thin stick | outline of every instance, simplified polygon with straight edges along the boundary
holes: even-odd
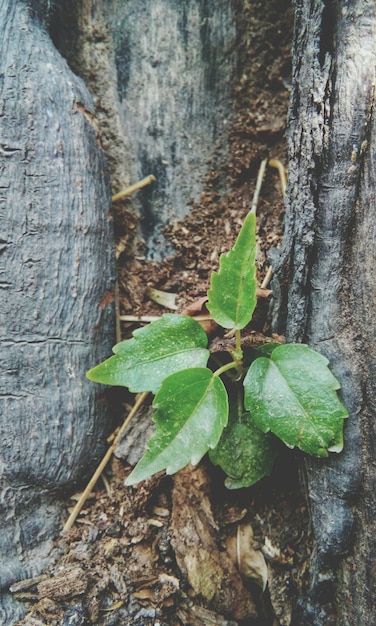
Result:
[[[114,300],[115,304],[115,327],[116,339],[116,343],[119,343],[121,341],[121,337],[120,314],[120,302],[119,285],[119,281],[117,280],[116,279],[115,286]]]
[[[269,166],[273,168],[278,169],[277,170],[279,174],[281,189],[283,197],[286,195],[287,181],[285,169],[282,163],[279,159],[271,159],[268,163]]]
[[[152,175],[149,176],[134,184],[130,186],[124,190],[112,196],[112,202],[115,202],[120,199],[126,197],[130,195],[136,191],[150,184],[157,179]],[[120,312],[120,306],[119,285],[117,280],[115,284],[115,313],[116,335],[116,343],[119,343],[121,341]]]
[[[260,165],[257,178],[255,191],[254,194],[250,211],[250,213],[256,213],[257,206],[260,192],[261,190],[263,179],[268,161],[267,159],[263,159]]]
[[[110,497],[112,496],[112,494],[111,486],[105,475],[106,474],[102,474],[101,477],[102,481],[103,481],[106,492],[109,498]]]
[[[143,316],[127,315],[120,315],[118,320],[125,322],[143,322],[148,323],[160,319],[161,316],[157,316],[147,315]]]
[[[233,358],[235,358],[240,364],[243,360],[243,352],[241,346],[241,331],[238,329],[236,329],[236,335],[235,333],[236,342],[236,346],[235,351],[236,352],[232,353]]]
[[[112,196],[112,202],[116,202],[118,200],[127,197],[142,188],[150,184],[157,179],[152,175],[150,175],[145,178],[134,184],[128,187],[124,190]]]
[[[63,534],[69,531],[72,527],[78,515],[90,493],[97,482],[107,464],[110,459],[115,448],[122,433],[146,398],[148,394],[146,391],[137,396],[135,404],[124,421],[114,441],[107,451],[85,489],[81,495],[69,517],[62,531]]]
[[[281,161],[277,159],[271,159],[268,163],[269,167],[277,169],[279,176],[282,194],[283,198],[286,194],[287,182],[285,169]],[[261,285],[261,288],[267,288],[271,280],[273,273],[272,265],[270,266],[267,272]]]
[[[269,267],[261,285],[262,290],[263,289],[266,289],[268,286],[272,277],[273,272],[272,267],[273,266],[269,266]]]

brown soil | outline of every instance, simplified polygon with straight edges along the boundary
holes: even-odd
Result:
[[[51,570],[15,595],[28,603],[29,616],[19,624],[36,625],[187,625],[287,625],[291,623],[292,606],[302,590],[309,547],[307,507],[299,489],[296,465],[292,453],[283,452],[272,475],[254,487],[230,492],[223,485],[224,476],[205,459],[197,468],[181,471],[174,477],[159,475],[134,488],[125,488],[123,483],[134,459],[129,451],[113,459],[71,531],[55,543],[59,556]],[[234,89],[234,118],[230,133],[232,155],[224,167],[212,169],[206,181],[205,191],[198,203],[192,203],[191,213],[184,221],[170,224],[165,233],[177,253],[159,263],[145,259],[143,243],[132,239],[132,233],[136,232],[136,217],[124,206],[116,211],[119,261],[120,313],[139,316],[160,314],[166,310],[147,297],[145,291],[148,286],[176,294],[179,310],[206,294],[211,272],[217,268],[220,254],[229,250],[250,207],[260,161],[266,157],[287,161],[284,134],[289,95],[290,52],[292,13],[287,2],[277,0],[268,2],[242,2],[239,18],[241,68]],[[260,282],[268,268],[267,251],[282,242],[283,202],[277,171],[268,168],[258,204],[258,270]],[[253,528],[254,540],[244,542],[234,564],[226,548],[229,539],[245,529]],[[247,334],[268,333],[265,310],[258,319],[257,328],[247,328]],[[263,594],[260,587],[260,563],[264,557],[268,570],[268,587]],[[128,337],[136,325],[132,323],[122,323],[122,337]],[[147,408],[138,417],[141,424],[150,419]],[[249,560],[248,575],[242,565],[243,556]],[[133,399],[123,396],[124,411]],[[229,193],[221,193],[224,181]],[[137,455],[137,435],[133,433]]]

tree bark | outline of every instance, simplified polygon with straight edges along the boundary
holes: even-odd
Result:
[[[341,395],[349,411],[344,450],[338,457],[332,453],[327,461],[304,459],[314,538],[314,548],[310,566],[310,583],[308,595],[297,609],[294,623],[321,625],[376,624],[376,608],[372,601],[372,590],[376,583],[373,556],[375,549],[375,402],[376,372],[374,355],[375,325],[373,316],[376,300],[375,273],[374,269],[376,144],[374,109],[374,91],[376,60],[375,39],[376,7],[373,1],[335,2],[297,0],[295,11],[295,30],[293,56],[293,87],[288,129],[289,151],[289,182],[284,243],[273,288],[277,297],[274,312],[274,326],[279,331],[285,330],[289,341],[305,342],[326,356],[342,387]]]
[[[236,34],[232,0],[167,1],[61,1],[49,24],[56,50],[48,36],[45,18],[49,2],[0,0],[1,68],[1,225],[2,351],[3,361],[1,407],[0,588],[5,589],[15,580],[38,573],[48,559],[51,540],[58,528],[61,504],[54,491],[73,486],[100,453],[107,412],[95,385],[85,382],[84,371],[108,355],[113,341],[111,293],[112,265],[111,229],[107,218],[109,192],[101,142],[108,158],[114,192],[146,175],[155,174],[158,184],[138,194],[131,204],[142,220],[142,231],[151,257],[166,253],[162,224],[187,214],[189,201],[199,198],[210,158],[216,159],[216,142],[226,145],[232,77],[236,63]],[[341,396],[349,410],[344,452],[325,461],[305,460],[306,488],[311,508],[314,543],[308,592],[295,609],[294,624],[337,625],[376,623],[370,592],[376,582],[372,558],[375,546],[375,406],[376,368],[372,352],[376,332],[372,317],[376,302],[372,256],[376,233],[373,217],[376,151],[373,108],[376,56],[374,45],[376,10],[373,0],[344,1],[296,0],[292,102],[289,117],[289,184],[284,245],[275,267],[273,324],[276,332],[286,332],[289,341],[304,341],[325,355],[342,386]],[[23,611],[4,594],[0,611],[0,623],[12,624]],[[92,100],[83,82],[69,68],[57,48],[94,93],[101,136],[98,132]],[[165,16],[171,28],[166,39]]]
[[[114,272],[111,224],[108,219],[110,193],[102,146],[108,158],[114,192],[151,173],[159,179],[154,188],[141,193],[132,202],[142,221],[142,231],[151,257],[167,252],[161,231],[166,221],[183,216],[188,210],[188,201],[200,195],[208,159],[214,155],[213,139],[225,141],[235,33],[231,0],[172,3],[71,2],[51,3],[47,0],[0,0],[1,92],[1,286],[4,293],[1,311],[2,379],[1,409],[0,574],[0,622],[13,625],[25,610],[5,592],[13,582],[39,573],[50,562],[52,541],[62,526],[60,492],[83,479],[103,449],[108,413],[101,390],[85,379],[85,370],[107,357],[114,342],[112,292]],[[167,13],[172,28],[167,37],[164,28]],[[96,98],[96,118],[92,99],[82,77]],[[59,50],[81,77],[74,75]],[[156,41],[154,57],[149,54],[152,41]]]
[[[109,354],[114,340],[111,287],[114,273],[111,226],[108,219],[109,197],[108,179],[93,112],[92,100],[82,80],[75,76],[52,44],[44,26],[45,3],[0,0],[1,82],[0,186],[1,236],[1,319],[0,474],[0,589],[6,589],[14,581],[37,573],[48,562],[52,538],[61,524],[59,492],[81,480],[103,452],[107,427],[107,409],[100,390],[85,379],[85,370]],[[12,624],[20,612],[19,607],[4,595],[0,607],[1,624]]]
[[[163,236],[163,229],[167,223],[184,217],[189,212],[189,203],[198,200],[203,190],[205,175],[215,164],[218,146],[222,154],[226,152],[231,104],[231,88],[236,62],[236,33],[233,0],[185,0],[181,2],[141,0],[118,1],[64,0],[52,25],[53,40],[73,69],[83,78],[96,98],[98,119],[104,134],[104,144],[109,163],[113,193],[130,184],[151,174],[156,177],[156,182],[131,198],[131,208],[140,218],[140,235],[145,239],[147,256],[158,259],[172,252]]]

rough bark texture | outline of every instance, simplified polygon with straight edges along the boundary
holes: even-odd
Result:
[[[199,198],[203,188],[204,175],[213,165],[216,145],[224,148],[230,108],[231,84],[236,60],[235,49],[235,27],[233,0],[199,0],[176,2],[169,0],[91,1],[64,0],[52,26],[56,44],[96,97],[98,119],[104,134],[104,146],[108,156],[114,193],[123,187],[150,174],[156,176],[157,182],[132,198],[132,208],[141,218],[141,233],[146,242],[149,256],[155,258],[167,255],[166,243],[162,235],[163,226],[170,221],[182,218],[189,210],[188,202]]]
[[[84,371],[109,353],[112,342],[112,308],[106,291],[111,288],[111,235],[107,215],[109,195],[100,144],[101,140],[108,158],[114,192],[146,175],[155,174],[158,182],[132,199],[132,206],[139,214],[150,257],[165,253],[162,225],[187,213],[189,200],[199,197],[209,158],[216,159],[214,140],[225,146],[232,74],[236,63],[236,38],[232,0],[128,0],[61,0],[49,22],[55,49],[39,16],[46,16],[49,2],[0,0],[1,82],[1,287],[4,293],[1,309],[2,371],[0,467],[2,482],[0,494],[0,587],[4,589],[15,580],[36,574],[48,559],[48,552],[59,521],[60,501],[52,492],[77,482],[100,450],[106,412],[94,385],[85,382]],[[284,246],[276,268],[274,326],[292,341],[305,341],[327,356],[342,386],[342,395],[349,412],[344,453],[324,461],[306,460],[305,466],[315,542],[310,569],[310,588],[295,612],[294,623],[320,626],[376,623],[370,590],[376,585],[372,558],[375,548],[375,364],[372,352],[375,336],[372,316],[376,303],[372,257],[376,237],[374,188],[376,155],[373,107],[376,56],[374,45],[376,10],[373,0],[338,1],[296,0],[293,89],[289,131],[289,187]],[[12,625],[23,611],[4,594],[0,610],[0,623]],[[101,137],[97,133],[92,101],[82,80],[72,73],[57,48],[94,94]]]
[[[113,339],[113,311],[110,292],[113,275],[113,250],[111,228],[108,218],[109,192],[104,162],[94,121],[92,100],[81,79],[75,76],[52,44],[39,16],[47,13],[45,4],[0,0],[0,86],[1,126],[0,135],[1,289],[2,293],[0,330],[1,338],[0,455],[0,588],[5,589],[14,581],[37,573],[47,561],[52,539],[61,520],[58,491],[82,479],[103,450],[108,412],[97,388],[85,379],[85,370],[109,354]],[[5,595],[0,610],[0,623],[12,624],[18,613],[17,604],[9,605]]]
[[[374,354],[375,326],[373,317],[376,301],[374,273],[376,140],[373,105],[376,61],[375,40],[376,9],[374,1],[330,2],[299,0],[296,4],[296,14],[292,100],[289,118],[289,186],[284,245],[278,269],[279,284],[274,284],[277,301],[274,322],[279,331],[283,331],[287,314],[286,332],[289,341],[304,341],[325,355],[342,386],[342,396],[350,414],[345,434],[345,450],[340,456],[331,455],[326,462],[311,460],[304,461],[315,542],[310,569],[310,588],[295,616],[295,624],[339,625],[376,623],[376,612],[371,591],[376,585],[373,557],[375,550],[375,398],[376,375]]]
[[[108,158],[114,192],[150,173],[159,179],[155,187],[136,196],[132,207],[142,216],[142,231],[152,257],[166,251],[160,233],[163,224],[188,212],[188,200],[199,196],[214,138],[224,140],[232,69],[235,32],[231,1],[159,2],[65,2],[0,0],[1,81],[1,287],[4,293],[1,310],[2,367],[1,416],[1,489],[0,589],[7,589],[12,582],[38,573],[48,562],[52,539],[61,525],[58,490],[75,485],[102,451],[107,412],[95,386],[84,378],[86,370],[109,354],[113,341],[111,291],[113,275],[111,226],[108,220],[109,192],[101,146]],[[24,609],[3,594],[0,610],[1,624],[13,624]],[[98,107],[94,118],[94,104],[81,77],[90,88]],[[81,78],[72,73],[58,48]],[[166,17],[171,28],[166,37]]]

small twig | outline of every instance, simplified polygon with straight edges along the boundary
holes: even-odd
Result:
[[[261,287],[262,289],[266,289],[268,286],[272,277],[273,272],[272,267],[270,265],[265,276],[262,282]]]
[[[250,213],[256,213],[257,206],[262,185],[263,179],[268,161],[267,159],[263,159],[260,165],[257,178],[256,185],[252,202]]]
[[[112,196],[112,202],[114,202],[130,195],[142,188],[150,184],[157,179],[152,175],[150,175],[145,178],[134,184],[128,187],[124,190]]]
[[[158,320],[162,316],[147,315],[143,316],[127,315],[120,315],[118,320],[125,322],[134,322],[147,323],[152,322]]]
[[[120,304],[119,283],[116,279],[115,286],[114,300],[115,304],[115,327],[116,339],[116,343],[119,343],[121,341],[121,337],[120,314]]]
[[[14,583],[8,590],[12,593],[17,593],[26,591],[30,589],[49,577],[45,574],[41,574],[43,575],[38,575],[31,578],[25,579]]]
[[[286,194],[287,182],[285,169],[281,161],[277,159],[270,159],[268,163],[269,167],[276,168],[279,174],[282,195],[284,198]],[[263,281],[260,288],[267,288],[271,280],[273,273],[272,265],[268,269]]]
[[[104,484],[105,489],[108,496],[109,497],[113,496],[112,495],[111,485],[105,476],[104,473],[102,473],[101,478]]]
[[[64,527],[62,532],[63,534],[69,531],[72,527],[78,515],[90,493],[101,475],[118,443],[120,436],[148,395],[148,392],[143,392],[137,396],[135,404],[124,421],[116,436],[113,443],[109,448],[77,502]]]
[[[268,163],[269,166],[278,170],[280,181],[281,189],[283,197],[286,195],[287,181],[285,169],[281,161],[277,159],[271,159]]]
[[[157,179],[152,175],[151,175],[134,184],[130,186],[124,190],[112,196],[112,202],[115,202],[120,199],[127,197],[136,191],[150,184]],[[121,341],[120,312],[120,306],[119,285],[117,280],[115,284],[115,314],[116,336],[116,343],[119,343]]]

